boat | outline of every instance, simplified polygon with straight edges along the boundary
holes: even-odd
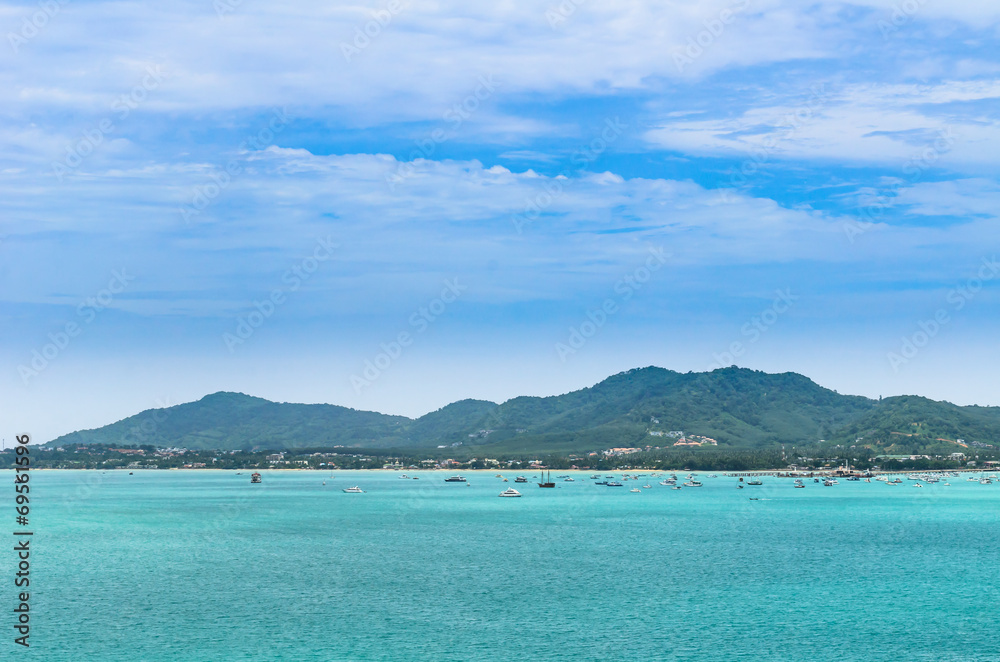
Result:
[[[671,489],[678,490],[682,489],[681,486],[674,485]]]
[[[979,479],[979,484],[983,485],[987,485],[992,484],[991,478],[987,477],[983,477]]]
[[[637,493],[641,492],[641,490],[637,488],[633,488],[629,491],[633,493]]]
[[[650,489],[651,487],[651,485],[647,483],[648,484],[643,485],[643,488],[646,489]]]
[[[601,485],[605,486],[609,483],[606,481],[595,481],[594,485]]]
[[[666,479],[664,480],[659,482],[660,485],[665,486],[671,486],[676,484],[676,481],[670,480],[671,479]]]
[[[262,481],[261,474],[256,472],[255,472],[251,474],[251,483],[261,483]]]
[[[805,485],[801,483],[797,483],[793,486],[796,488],[805,488]]]
[[[834,484],[833,480],[827,479],[823,481],[823,485],[826,486],[833,486]]]
[[[567,477],[563,479],[563,482],[575,482],[573,478],[571,477]]]
[[[592,475],[589,477],[593,480],[598,480],[600,479],[600,475],[594,474],[596,475]]]
[[[537,483],[540,488],[555,488],[555,483],[551,481],[551,473],[549,470],[547,478],[541,478],[539,479],[545,482],[541,482]]]
[[[403,474],[398,477],[400,479],[409,479],[409,477],[405,474]]]
[[[513,488],[508,488],[497,496],[504,497],[521,497],[522,495],[520,492]]]
[[[606,483],[607,486],[614,487],[619,487],[624,485],[620,482],[616,481],[610,481]]]
[[[514,482],[517,483],[526,483],[528,482],[527,478],[526,478],[522,476],[517,476]]]
[[[737,488],[739,489],[743,489],[744,487],[744,485],[742,484],[737,484]]]
[[[747,485],[754,486],[758,486],[763,484],[761,480],[755,478],[747,482]]]
[[[348,493],[364,493],[364,491],[358,486],[354,486],[352,487],[345,488],[344,487],[343,492]]]
[[[463,483],[467,482],[466,478],[463,477],[459,475],[456,475],[445,479],[445,482],[459,482]]]

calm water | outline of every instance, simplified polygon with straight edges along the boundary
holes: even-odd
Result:
[[[703,479],[705,486],[674,491],[649,479],[652,489],[630,494],[629,489],[594,486],[584,473],[550,491],[519,484],[524,498],[498,499],[505,485],[491,473],[467,473],[471,486],[444,483],[445,473],[417,473],[421,480],[404,480],[390,472],[265,472],[263,485],[250,485],[248,472],[47,472],[32,475],[32,648],[14,647],[9,608],[3,659],[46,660],[754,660],[1000,660],[1000,485],[983,486],[951,478],[951,487],[848,483],[795,490],[788,479],[764,479],[765,485],[738,490],[732,478]],[[368,493],[347,495],[340,490],[356,483]],[[3,566],[13,573],[10,551]]]

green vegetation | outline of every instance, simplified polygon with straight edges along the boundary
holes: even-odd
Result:
[[[463,458],[487,455],[491,457],[564,456],[616,447],[650,448],[650,452],[681,452],[671,431],[715,439],[718,445],[682,450],[702,460],[719,451],[773,451],[781,446],[835,448],[851,446],[872,451],[905,454],[966,452],[993,447],[1000,438],[1000,408],[958,406],[909,395],[877,400],[839,394],[795,373],[773,374],[732,367],[705,373],[682,373],[651,367],[619,373],[592,387],[553,397],[518,397],[501,404],[475,400],[459,401],[415,420],[334,406],[276,403],[238,393],[215,393],[198,401],[161,410],[150,410],[99,429],[71,433],[48,443],[52,446],[108,444],[229,450],[326,448],[389,449],[421,455],[431,450]]]

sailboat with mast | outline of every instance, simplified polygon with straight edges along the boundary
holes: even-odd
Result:
[[[547,477],[539,477],[545,482],[539,482],[538,485],[541,488],[555,488],[555,483],[551,481],[551,472],[549,469]]]

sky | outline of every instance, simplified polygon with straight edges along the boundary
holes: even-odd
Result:
[[[226,389],[284,402],[321,402],[416,417],[464,397],[493,400],[569,392],[630,368],[654,365],[685,372],[735,365],[772,372],[798,371],[831,390],[873,397],[912,393],[962,404],[1000,405],[996,382],[1000,119],[1000,4],[986,1],[874,0],[810,3],[775,0],[463,2],[413,0],[269,3],[241,0],[158,3],[49,0],[0,3],[0,415],[4,438],[28,432],[36,442]]]

